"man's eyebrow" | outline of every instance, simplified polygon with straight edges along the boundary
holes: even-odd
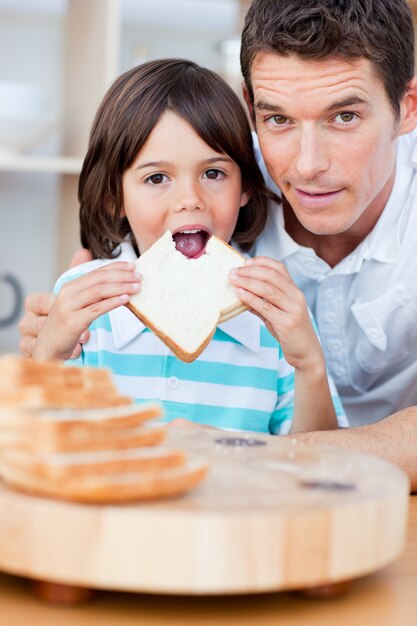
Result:
[[[370,106],[369,100],[358,96],[349,96],[341,100],[335,102],[328,106],[324,111],[325,113],[329,113],[335,110],[339,110],[348,107],[356,105],[363,105]]]
[[[335,102],[328,106],[324,111],[324,113],[329,113],[335,110],[339,110],[348,107],[356,105],[362,105],[369,106],[370,104],[368,100],[364,98],[357,96],[349,96],[345,98]],[[254,107],[256,110],[263,111],[274,112],[285,117],[288,115],[283,107],[276,103],[270,103],[266,101],[260,100],[254,103]]]
[[[285,111],[282,107],[277,104],[269,103],[265,101],[261,100],[260,100],[256,102],[255,101],[254,107],[256,110],[260,110],[271,111],[282,113],[282,115],[285,115]]]

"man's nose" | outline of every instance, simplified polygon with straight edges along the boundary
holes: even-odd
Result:
[[[195,180],[185,180],[183,181],[179,181],[177,186],[176,211],[187,210],[191,211],[196,210],[203,210],[205,207],[204,196],[199,182]]]
[[[329,166],[329,156],[326,144],[326,139],[323,132],[315,128],[308,128],[301,131],[298,148],[298,153],[296,158],[295,165],[298,174],[302,179],[307,181],[312,180],[319,174],[328,170]]]

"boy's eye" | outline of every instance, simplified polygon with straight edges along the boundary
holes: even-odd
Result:
[[[214,169],[210,169],[205,172],[205,176],[209,179],[214,180],[218,179],[222,174],[222,173],[220,170],[216,169],[212,168]]]
[[[148,177],[145,182],[148,183],[156,185],[163,183],[165,181],[166,177],[165,175],[160,173],[156,173]]]

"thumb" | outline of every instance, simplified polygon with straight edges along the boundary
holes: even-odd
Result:
[[[74,267],[83,263],[93,260],[93,257],[90,251],[84,248],[80,248],[82,249],[77,250],[72,258],[71,262],[70,263],[70,268]]]

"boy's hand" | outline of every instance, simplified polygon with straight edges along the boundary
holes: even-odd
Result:
[[[127,302],[132,294],[139,292],[141,276],[134,272],[135,268],[135,263],[113,262],[64,284],[52,307],[43,323],[34,347],[33,357],[43,360],[50,359],[68,359],[76,348],[81,336],[95,319]]]
[[[323,365],[323,357],[320,343],[312,325],[304,296],[293,282],[287,270],[283,264],[273,259],[265,257],[257,257],[249,260],[244,266],[231,270],[230,281],[237,289],[238,295],[242,302],[250,306],[253,312],[263,320],[271,333],[280,343],[288,363],[298,370],[302,370]]]

